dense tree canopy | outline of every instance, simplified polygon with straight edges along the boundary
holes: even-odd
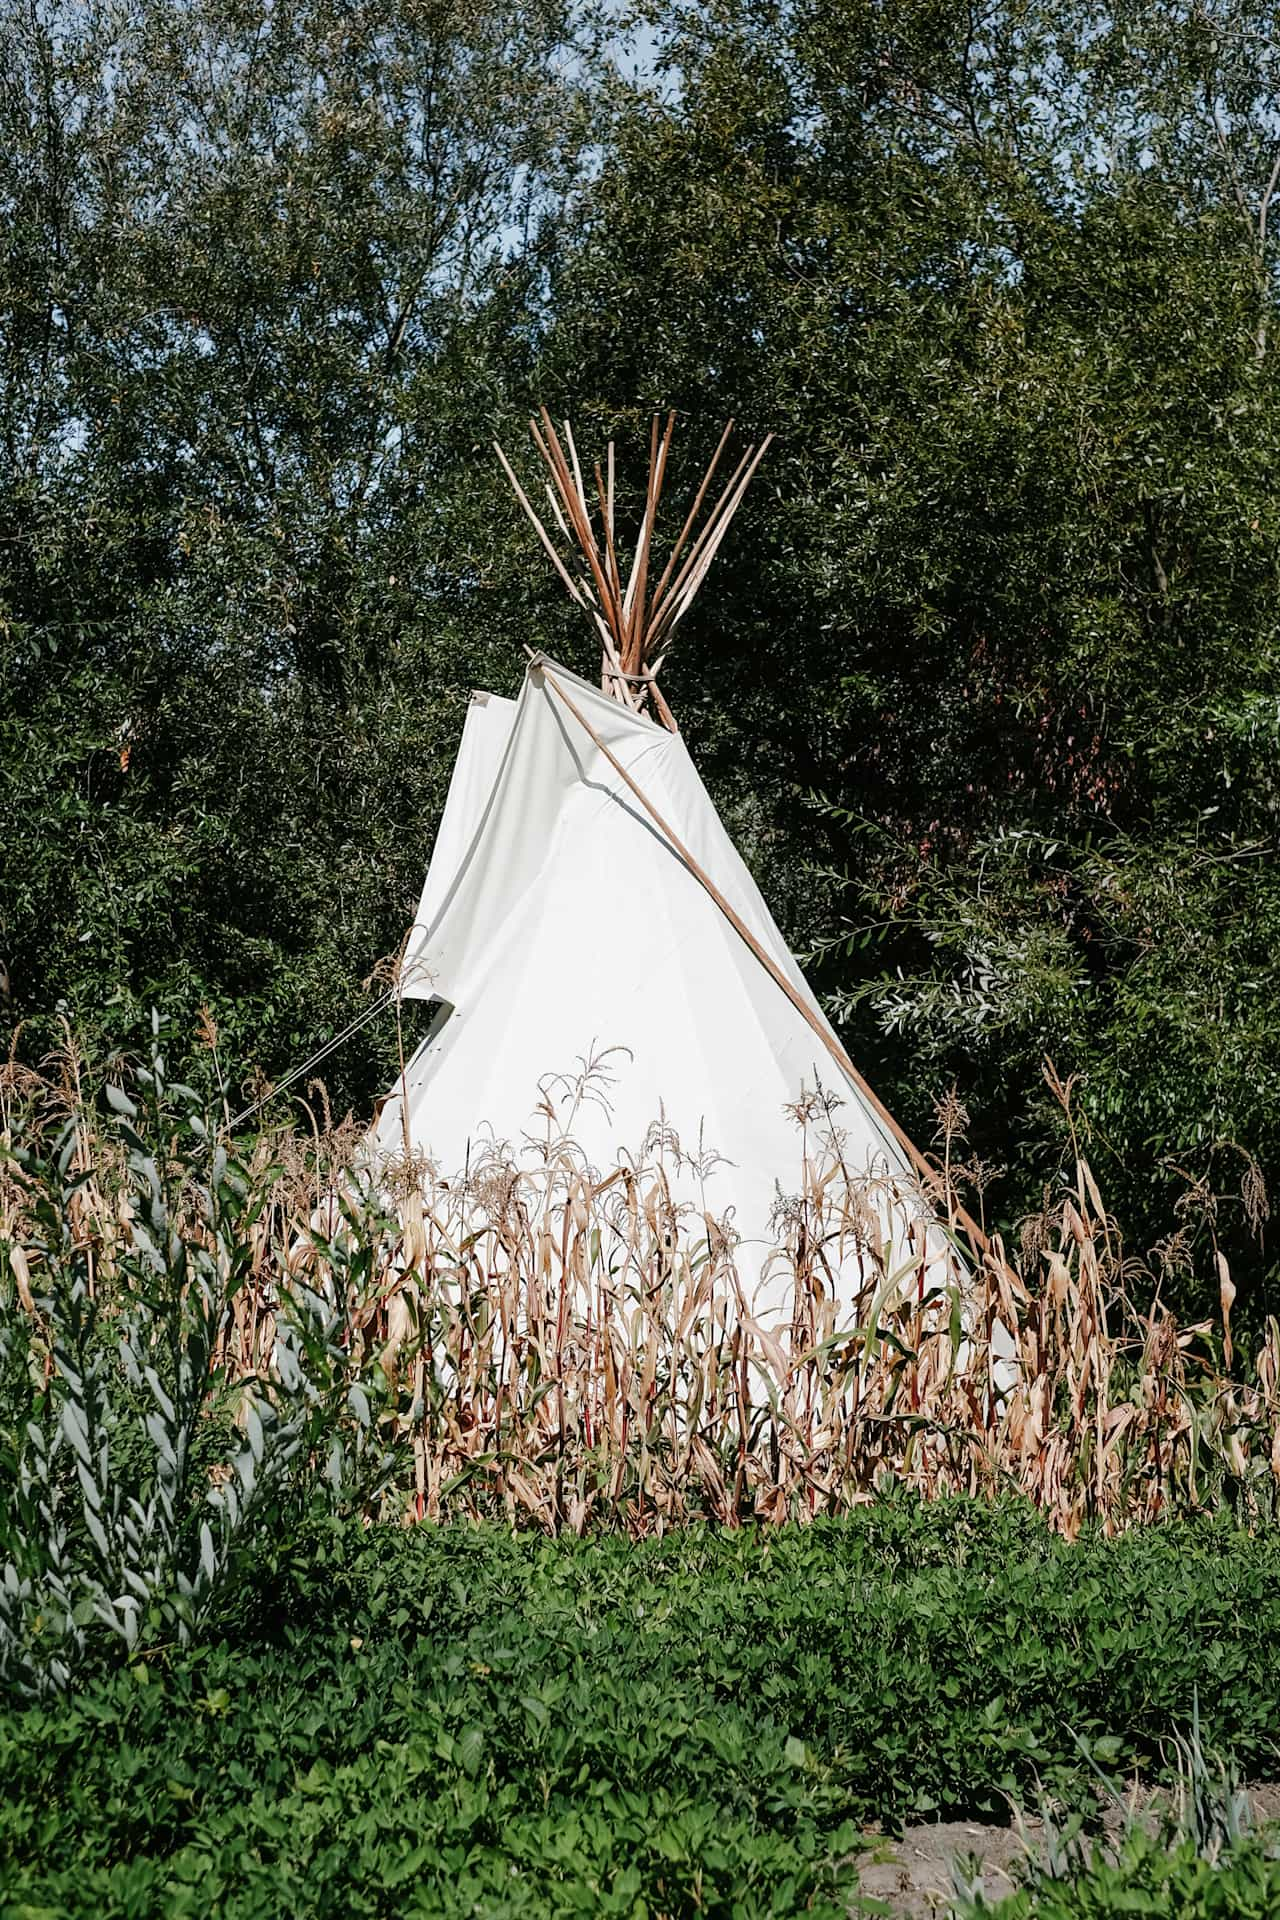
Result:
[[[588,123],[579,78],[591,56],[591,26],[546,7],[301,4],[249,4],[37,9],[8,21],[3,111],[3,495],[3,775],[8,819],[0,902],[15,1011],[42,1015],[64,1000],[78,1019],[123,1039],[145,1002],[170,1003],[186,1023],[208,1001],[225,1027],[231,1055],[278,1068],[358,1001],[361,979],[400,937],[438,815],[467,685],[518,674],[514,608],[489,590],[494,528],[507,519],[481,453],[538,311],[536,231],[575,176]]]
[[[129,12],[30,3],[8,14],[0,92],[0,808],[0,947],[33,1049],[59,1006],[110,1044],[126,1043],[144,1003],[162,1003],[185,1033],[210,1005],[231,1058],[276,1075],[363,1004],[363,982],[404,931],[432,839],[467,688],[517,682],[524,639],[591,666],[593,645],[505,497],[487,448],[535,400],[573,410],[581,438],[641,447],[652,407],[682,409],[681,470],[690,477],[727,414],[780,437],[665,675],[669,697],[739,841],[881,1090],[927,1138],[933,1097],[956,1082],[981,1153],[1009,1170],[986,1204],[1007,1222],[1033,1201],[1059,1144],[1041,1058],[1070,1075],[1101,1182],[1139,1237],[1216,1230],[1267,1304],[1257,1177],[1280,1158],[1277,543],[1276,227],[1280,225],[1280,61],[1270,7],[929,0],[652,0],[638,80],[611,64],[631,28],[586,9],[422,0],[149,0]],[[342,1058],[339,1091],[367,1101],[393,1042],[377,1030]]]

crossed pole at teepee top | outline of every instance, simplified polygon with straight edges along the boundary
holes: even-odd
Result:
[[[566,561],[516,476],[499,442],[492,443],[505,474],[573,600],[594,620],[602,645],[601,687],[631,709],[642,712],[650,698],[662,724],[677,732],[676,722],[656,680],[679,623],[687,613],[773,436],[748,447],[710,509],[702,513],[734,424],[728,421],[691,507],[655,587],[650,592],[655,524],[676,417],[672,410],[660,437],[658,417],[651,423],[649,471],[644,511],[627,579],[623,583],[615,535],[615,442],[608,442],[605,471],[597,460],[593,469],[599,526],[595,523],[570,423],[564,420],[562,441],[545,406],[530,424],[532,439],[549,477],[543,482],[553,520],[569,552]]]

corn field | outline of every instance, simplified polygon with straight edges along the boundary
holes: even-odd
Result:
[[[39,1076],[11,1062],[0,1085],[0,1280],[5,1318],[24,1322],[32,1368],[49,1384],[62,1364],[50,1301],[70,1268],[106,1326],[164,1270],[204,1329],[209,1355],[206,1395],[252,1436],[282,1396],[281,1328],[302,1298],[328,1314],[345,1384],[342,1417],[366,1422],[389,1463],[367,1511],[408,1521],[495,1518],[552,1532],[615,1529],[637,1537],[701,1517],[722,1525],[803,1520],[868,1501],[891,1482],[924,1496],[1023,1494],[1068,1538],[1093,1521],[1110,1533],[1171,1513],[1231,1506],[1248,1518],[1270,1515],[1280,1474],[1280,1330],[1271,1320],[1247,1370],[1233,1370],[1230,1273],[1213,1251],[1218,1316],[1184,1325],[1160,1302],[1161,1265],[1191,1257],[1183,1244],[1143,1261],[1128,1255],[1084,1157],[1009,1248],[998,1238],[940,1263],[922,1231],[884,1240],[885,1195],[844,1171],[830,1102],[797,1111],[796,1183],[777,1197],[773,1278],[784,1282],[786,1311],[761,1320],[739,1282],[732,1234],[673,1203],[669,1140],[657,1128],[637,1162],[594,1173],[565,1139],[519,1161],[494,1152],[458,1184],[411,1158],[371,1174],[361,1167],[359,1129],[331,1124],[320,1093],[313,1124],[228,1143],[171,1088],[164,1098],[187,1118],[149,1148],[131,1102],[125,1122],[87,1094],[71,1051]],[[945,1192],[960,1193],[964,1114],[950,1101],[941,1108],[937,1160]],[[203,1155],[238,1194],[235,1248],[215,1224]],[[1251,1168],[1250,1206],[1263,1218],[1267,1196]],[[152,1218],[161,1184],[171,1196],[160,1229]],[[55,1234],[46,1190],[59,1168]],[[190,1262],[206,1256],[197,1300]],[[1054,1083],[1069,1124],[1071,1090]]]

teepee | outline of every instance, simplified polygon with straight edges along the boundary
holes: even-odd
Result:
[[[425,1156],[445,1179],[461,1182],[496,1153],[514,1163],[569,1143],[586,1171],[599,1175],[639,1156],[658,1129],[685,1215],[728,1229],[744,1291],[758,1311],[770,1308],[779,1198],[799,1186],[799,1112],[820,1093],[826,1112],[838,1111],[836,1150],[848,1171],[873,1181],[899,1241],[938,1246],[920,1191],[934,1175],[857,1072],[800,971],[700,778],[657,682],[661,664],[769,443],[749,448],[716,492],[729,427],[660,572],[653,543],[674,419],[653,429],[644,513],[625,581],[618,556],[613,445],[590,499],[569,425],[559,435],[546,412],[530,426],[545,469],[553,538],[499,447],[499,459],[569,592],[591,619],[603,650],[599,688],[541,655],[531,657],[518,699],[473,695],[424,888],[399,969],[402,996],[436,1002],[435,1019],[380,1111],[374,1141],[381,1156]]]

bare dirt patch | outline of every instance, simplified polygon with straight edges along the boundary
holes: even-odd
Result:
[[[1016,1828],[961,1821],[907,1827],[901,1839],[881,1841],[875,1858],[859,1872],[859,1889],[863,1902],[879,1902],[880,1910],[907,1920],[928,1920],[949,1912],[956,1895],[956,1866],[971,1861],[980,1862],[981,1888],[988,1899],[1000,1898],[1014,1890],[1016,1866],[1026,1857],[1026,1848]],[[1028,1839],[1035,1838],[1039,1823],[1027,1822]]]

